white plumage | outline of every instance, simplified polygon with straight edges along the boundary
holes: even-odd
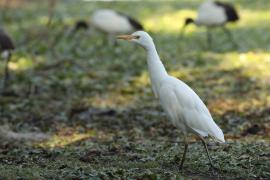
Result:
[[[169,75],[165,78],[164,78],[160,84],[158,95],[161,104],[166,113],[172,121],[175,126],[181,129],[183,133],[190,132],[196,132],[199,136],[205,137],[209,135],[214,138],[220,142],[225,142],[223,133],[222,133],[221,129],[217,126],[213,120],[211,115],[205,105],[195,92],[187,85],[183,82]]]
[[[214,26],[221,25],[225,23],[227,20],[227,18],[225,10],[222,6],[219,6],[214,3],[214,1],[207,1],[201,5],[198,10],[197,19],[196,17],[195,22],[197,25]]]
[[[97,28],[108,33],[114,33],[112,34],[122,33],[131,32],[133,29],[128,20],[128,19],[118,14],[114,11],[106,9],[102,10],[99,10],[93,13],[93,15],[91,19],[92,24]]]
[[[99,9],[93,13],[91,19],[91,23],[93,26],[106,33],[111,34],[129,33],[138,30],[143,29],[142,25],[134,19],[128,16],[110,9]]]
[[[179,128],[184,135],[185,145],[185,149],[181,164],[181,168],[182,168],[188,144],[186,137],[189,132],[193,133],[199,136],[202,140],[207,151],[208,156],[211,164],[213,166],[210,158],[208,154],[208,150],[203,138],[203,137],[210,136],[216,140],[220,142],[225,142],[223,132],[214,122],[210,113],[205,105],[196,93],[187,85],[183,82],[172,76],[168,75],[166,70],[161,61],[155,47],[154,43],[152,39],[146,32],[142,31],[138,31],[130,35],[119,36],[118,38],[127,40],[132,41],[140,45],[146,49],[147,53],[147,60],[149,73],[151,81],[152,88],[156,97],[159,99],[161,105],[169,118],[176,127]]]

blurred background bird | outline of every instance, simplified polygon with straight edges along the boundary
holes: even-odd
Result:
[[[186,27],[190,24],[194,24],[198,26],[205,26],[207,29],[207,39],[208,45],[210,48],[212,41],[211,32],[210,32],[212,28],[217,27],[221,27],[225,33],[236,47],[236,42],[235,42],[231,33],[229,29],[226,28],[226,24],[230,22],[235,22],[239,20],[239,16],[234,6],[228,3],[210,0],[203,3],[199,8],[197,14],[197,18],[195,19],[190,18],[186,18],[184,26],[182,30],[182,35],[184,32]]]
[[[82,20],[77,21],[75,24],[72,34],[82,29],[94,28],[108,35],[109,40],[110,42],[115,44],[115,35],[118,35],[124,33],[130,33],[138,30],[142,30],[144,29],[142,24],[137,20],[123,13],[115,11],[111,9],[99,9],[95,11],[94,11],[89,22]]]
[[[8,85],[9,77],[9,67],[8,67],[10,59],[11,59],[12,50],[16,49],[15,48],[15,46],[11,38],[4,30],[0,28],[0,48],[1,56],[5,63],[4,68],[4,73],[2,89],[3,93],[5,91]]]

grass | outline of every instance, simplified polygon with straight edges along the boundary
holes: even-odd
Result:
[[[270,37],[268,33],[270,26],[270,3],[266,0],[255,1],[251,0],[240,0],[232,1],[240,11],[241,22],[229,26],[238,44],[236,50],[220,29],[213,30],[214,45],[211,50],[206,48],[205,29],[192,26],[188,27],[185,38],[181,40],[177,36],[186,16],[196,16],[196,9],[201,1],[189,1],[185,0],[165,2],[87,2],[62,1],[58,6],[51,29],[46,28],[47,14],[45,2],[32,2],[26,5],[14,6],[6,10],[6,16],[1,18],[1,22],[14,39],[18,47],[9,66],[12,71],[11,89],[17,93],[18,97],[0,96],[1,110],[0,124],[8,124],[15,131],[23,132],[30,131],[42,131],[53,135],[47,141],[30,145],[13,142],[1,142],[0,151],[0,179],[106,179],[119,178],[162,179],[166,178],[175,179],[181,178],[206,179],[266,179],[270,178],[269,165],[270,148],[269,143],[269,111],[270,99],[269,95]],[[181,133],[176,130],[166,118],[150,88],[146,64],[146,58],[144,50],[129,43],[121,42],[115,47],[107,45],[106,36],[100,33],[79,32],[73,39],[66,36],[69,29],[77,19],[86,18],[97,8],[110,8],[125,12],[140,19],[155,40],[158,51],[169,73],[183,80],[195,90],[208,106],[215,120],[224,131],[227,143],[222,146],[209,141],[210,153],[215,164],[221,167],[221,172],[212,174],[203,147],[193,136],[189,137],[192,142],[182,173],[178,168],[183,148]],[[4,63],[0,62],[1,76]],[[57,38],[61,40],[54,46]]]

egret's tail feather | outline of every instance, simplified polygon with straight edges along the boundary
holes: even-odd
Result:
[[[224,135],[221,129],[217,126],[214,132],[211,132],[210,136],[212,137],[217,141],[223,143],[225,143]]]

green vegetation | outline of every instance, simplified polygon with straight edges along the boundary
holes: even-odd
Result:
[[[195,16],[196,8],[201,1],[182,0],[169,2],[96,2],[62,1],[57,6],[51,28],[46,28],[47,18],[46,1],[35,1],[24,4],[13,3],[12,7],[7,9],[1,23],[14,39],[18,47],[12,58],[10,65],[12,75],[11,88],[18,96],[0,96],[0,124],[8,124],[12,130],[20,132],[41,131],[52,135],[50,139],[42,143],[30,144],[0,141],[0,179],[87,179],[138,178],[153,179],[176,178],[213,179],[221,178],[256,179],[269,179],[270,155],[270,125],[269,121],[270,93],[270,33],[270,0],[231,0],[240,11],[241,22],[229,26],[239,47],[234,48],[220,29],[214,30],[213,50],[207,50],[205,29],[189,26],[184,39],[178,37],[184,18],[188,16]],[[88,19],[92,11],[98,8],[110,8],[119,10],[140,19],[154,38],[160,55],[168,71],[190,85],[206,103],[217,123],[225,133],[227,143],[221,146],[209,140],[209,147],[214,163],[222,168],[219,173],[212,173],[202,144],[190,135],[191,143],[183,172],[178,171],[178,167],[183,150],[182,136],[169,122],[152,94],[148,78],[145,53],[143,49],[122,41],[115,47],[107,44],[106,36],[101,33],[80,32],[70,39],[67,34],[73,23],[78,19]],[[2,77],[4,63],[0,62],[0,76]]]

